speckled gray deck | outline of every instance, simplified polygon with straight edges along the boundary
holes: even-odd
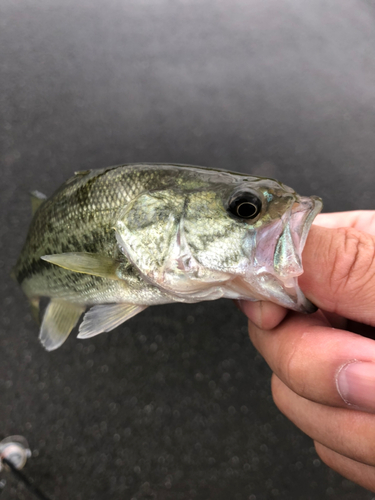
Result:
[[[50,194],[74,171],[136,161],[191,163],[276,177],[305,195],[322,195],[327,211],[374,207],[375,160],[374,63],[375,15],[369,2],[316,1],[303,8],[298,0],[288,2],[252,0],[205,2],[198,1],[36,0],[0,0],[0,130],[1,152],[0,213],[0,435],[21,434],[27,438],[34,453],[24,470],[53,500],[258,500],[278,498],[289,500],[371,500],[374,496],[332,472],[316,456],[311,441],[277,411],[270,394],[270,371],[247,339],[246,321],[230,301],[150,308],[113,332],[80,342],[73,335],[59,351],[47,354],[37,342],[37,330],[22,294],[8,274],[22,245],[31,216],[28,193],[32,188]],[[6,473],[0,476],[9,481],[0,498],[32,500],[32,496]]]

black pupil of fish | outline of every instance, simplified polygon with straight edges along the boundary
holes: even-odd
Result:
[[[249,195],[247,196],[242,196],[232,201],[230,205],[229,209],[232,213],[238,217],[242,218],[247,219],[255,218],[258,214],[260,210],[261,206],[260,200],[253,195]]]
[[[244,218],[252,217],[256,213],[257,209],[254,204],[248,202],[244,202],[237,206],[237,214],[241,217],[246,217]]]

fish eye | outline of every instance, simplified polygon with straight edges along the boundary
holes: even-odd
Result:
[[[239,218],[244,219],[253,219],[260,213],[262,206],[261,200],[253,193],[248,193],[239,193],[230,201],[228,209],[230,213]]]

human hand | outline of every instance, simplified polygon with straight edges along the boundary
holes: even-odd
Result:
[[[249,317],[249,332],[251,340],[273,370],[272,391],[275,404],[292,422],[313,439],[318,455],[329,466],[347,478],[374,492],[375,488],[375,340],[375,218],[375,211],[359,211],[319,215],[311,229],[303,255],[304,273],[298,281],[305,294],[320,310],[316,313],[308,316],[286,310],[278,305],[266,302],[240,302],[240,308]]]

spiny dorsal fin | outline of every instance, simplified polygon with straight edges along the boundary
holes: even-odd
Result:
[[[85,315],[81,325],[80,323],[78,338],[88,338],[99,334],[103,332],[107,332],[112,330],[121,324],[142,311],[148,307],[146,306],[139,306],[131,304],[107,304],[103,305],[97,305],[91,308]]]
[[[36,190],[30,193],[31,199],[32,215],[34,215],[37,210],[40,206],[47,198],[47,196],[40,192]]]
[[[75,176],[83,176],[88,174],[93,171],[90,169],[86,170],[76,171],[74,173]]]
[[[52,299],[49,304],[44,315],[39,335],[39,339],[47,351],[55,350],[63,344],[76,324],[85,307],[61,300]]]
[[[70,252],[72,253],[67,253],[41,256],[41,259],[58,266],[71,271],[112,279],[121,279],[116,275],[116,271],[119,265],[119,262],[109,257],[98,254],[83,252]]]

